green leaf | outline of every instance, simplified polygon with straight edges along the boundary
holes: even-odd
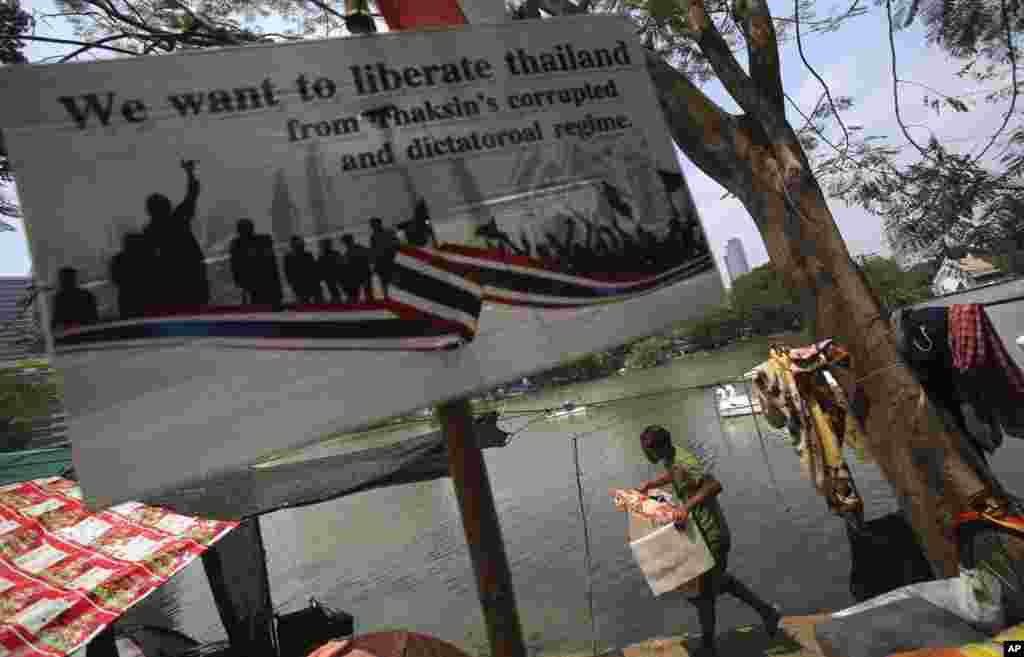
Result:
[[[675,0],[647,0],[646,6],[649,16],[658,21],[665,21],[677,15],[680,10],[680,4]]]

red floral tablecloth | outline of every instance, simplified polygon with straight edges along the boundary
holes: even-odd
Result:
[[[78,650],[129,608],[143,599],[235,527],[237,523],[203,520],[136,503],[123,504],[96,514],[85,509],[77,483],[59,477],[0,486],[0,657],[60,657]]]

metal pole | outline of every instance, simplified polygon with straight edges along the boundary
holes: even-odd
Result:
[[[478,592],[487,629],[492,657],[526,657],[526,650],[512,584],[510,570],[490,483],[482,452],[476,441],[469,402],[464,398],[437,405],[436,410],[448,446],[449,466],[477,583]]]

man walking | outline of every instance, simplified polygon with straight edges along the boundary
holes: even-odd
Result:
[[[731,543],[731,533],[717,499],[723,488],[715,478],[701,471],[698,460],[694,455],[677,462],[677,453],[669,431],[659,425],[650,425],[642,432],[640,439],[644,454],[651,463],[660,463],[665,469],[665,474],[640,486],[638,490],[644,493],[653,488],[672,484],[678,498],[682,503],[675,516],[676,523],[695,522],[715,560],[715,567],[701,576],[699,596],[689,599],[697,609],[702,633],[702,652],[709,657],[715,656],[716,598],[722,593],[729,593],[757,611],[762,618],[767,632],[773,638],[777,633],[781,616],[775,607],[762,600],[741,582],[727,572],[727,561]]]

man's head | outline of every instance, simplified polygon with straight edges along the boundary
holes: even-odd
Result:
[[[644,429],[640,436],[640,440],[642,448],[647,459],[652,463],[658,463],[672,456],[674,451],[670,431],[659,425],[650,425]]]
[[[294,252],[299,253],[303,252],[305,249],[305,242],[301,237],[297,236],[293,236],[290,241],[291,248]]]
[[[236,225],[238,235],[242,237],[252,237],[255,232],[253,220],[247,219],[240,219]]]
[[[70,267],[62,267],[58,273],[59,287],[63,289],[72,289],[77,287],[77,269]]]
[[[170,217],[172,210],[172,205],[170,200],[162,194],[155,193],[146,198],[146,209],[152,220],[157,221],[162,221]]]
[[[380,218],[375,217],[370,219],[370,223],[371,227],[375,232],[379,231],[383,229],[383,224]]]

